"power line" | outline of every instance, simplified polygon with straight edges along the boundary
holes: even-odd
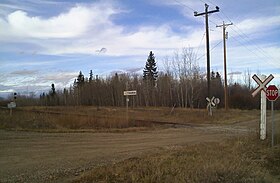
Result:
[[[187,6],[187,5],[183,3],[178,0],[176,0],[174,1],[181,5],[185,7],[186,7],[194,12],[195,10],[189,6]]]
[[[246,43],[250,42],[252,44],[250,45],[256,48],[253,50],[247,45],[246,45],[241,41],[237,39],[233,36],[232,38],[242,46],[244,47],[254,55],[258,58],[262,59],[263,57],[267,59],[263,60],[270,65],[276,66],[267,60],[272,60],[276,62],[278,62],[277,61],[259,46],[255,43],[251,41],[252,39],[246,34],[235,24],[234,23],[234,28],[230,27],[231,30],[235,32],[235,35],[241,39]],[[220,14],[216,14],[219,19],[223,21],[224,21],[224,16],[231,24],[233,21],[231,19],[224,11],[220,10],[223,16],[220,16]],[[193,8],[177,0],[175,0],[178,4],[187,8],[190,10],[195,11]],[[204,3],[205,3],[209,2],[211,5],[215,6],[217,5],[212,2],[214,1],[206,0],[199,0]],[[210,23],[216,26],[218,24],[212,20],[209,20]],[[205,54],[198,59],[198,60],[205,56]],[[255,51],[258,50],[258,52]],[[211,50],[213,50],[212,48]],[[278,65],[277,67],[279,67]],[[198,53],[198,50],[197,51]]]
[[[240,33],[239,34],[236,30],[235,33],[236,31],[238,35],[239,35],[248,39],[252,39],[250,38],[249,37],[249,36],[244,33],[241,29],[237,27],[238,26],[234,24],[234,27],[236,27]],[[232,20],[223,12],[225,11],[220,10],[220,11],[226,18],[227,19],[228,19],[231,24],[232,22]],[[219,15],[221,14],[215,14],[223,21],[225,20]],[[216,5],[209,0],[207,0],[209,3],[215,6]],[[207,1],[200,0],[200,1],[205,3]],[[216,23],[212,21],[213,25],[214,24]],[[246,40],[244,38],[242,39]],[[259,50],[262,51],[264,50]],[[261,49],[260,47],[259,49]]]
[[[275,61],[276,62],[277,62],[273,57],[269,57],[264,51],[264,50],[255,44],[252,44],[250,45],[256,49],[253,50],[248,47],[249,46],[242,43],[242,42],[237,39],[236,40],[233,36],[233,40],[234,39],[252,53],[258,58],[262,59],[264,58],[262,57],[267,58],[263,60],[264,61],[269,65],[272,65],[277,66],[273,64],[270,63],[272,62],[267,61],[266,59]],[[250,41],[250,39],[246,34],[242,35],[240,35],[238,31],[230,27],[231,30],[233,31],[246,43]],[[257,50],[258,50],[258,52],[254,51]],[[233,26],[236,27],[238,26]],[[278,65],[277,67],[279,67]]]
[[[254,43],[254,45],[259,51],[263,53],[264,56],[268,58],[270,57],[267,57],[266,53],[267,54],[261,47],[260,47]],[[250,37],[245,34],[242,30],[235,25],[234,27],[236,27],[244,37],[248,39],[249,42],[250,38]],[[270,59],[272,58],[274,60],[271,56]]]
[[[217,44],[211,48],[210,52],[212,52],[217,46],[223,42],[223,40],[219,42]],[[197,61],[204,57],[206,54],[205,52],[204,54],[197,59]]]
[[[215,6],[217,5],[208,0],[208,2],[214,6]],[[202,3],[207,4],[207,2],[202,0],[200,0]]]
[[[222,11],[221,12],[229,21],[230,22],[232,23],[231,19]]]
[[[220,10],[221,13],[227,18],[230,23],[232,23],[231,19],[225,14],[223,10]],[[208,2],[214,6],[218,5],[216,3],[215,5],[212,1],[208,0],[206,1]],[[224,21],[222,17],[218,14],[215,14],[223,21]],[[205,1],[201,0],[199,1],[206,3]]]
[[[202,42],[204,38],[206,33],[204,31],[201,41],[200,39],[200,43],[198,47],[195,55],[197,55],[198,51],[199,50],[201,45],[202,45]]]
[[[254,55],[255,55],[256,58],[258,58],[262,59],[262,57],[254,51],[251,49],[250,49],[248,45],[246,45],[236,38],[235,37],[231,37],[242,46],[245,48]],[[273,64],[270,62],[269,62],[265,59],[262,60],[267,63],[267,64],[272,66],[272,64],[275,68],[275,66],[278,67],[280,67]]]
[[[211,97],[211,90],[210,73],[210,55],[209,46],[210,48],[209,43],[209,32],[208,19],[208,15],[211,14],[218,12],[219,12],[219,8],[217,5],[215,10],[212,10],[208,11],[209,5],[205,3],[205,11],[201,13],[197,13],[199,12],[194,11],[194,16],[201,16],[205,15],[205,20],[206,36],[206,45],[207,61],[207,79],[208,97]]]
[[[246,34],[235,24],[234,25],[235,29],[231,28],[236,34],[238,36],[246,42],[250,42],[253,47],[259,52],[255,53],[255,50],[251,50],[250,48],[250,53],[251,51],[257,58],[261,58],[263,57],[269,60],[273,60],[274,62],[278,62],[273,57],[269,55],[266,51],[254,42],[250,40],[253,40]],[[220,11],[225,18],[231,23],[233,22],[226,14],[224,11],[220,10]],[[205,3],[206,1],[215,6],[215,4],[209,0],[203,1],[204,0],[200,0],[200,1]],[[224,20],[223,17],[220,16],[220,14],[216,14],[222,21]],[[263,61],[267,62],[270,66],[271,64],[272,63],[265,60]],[[211,21],[211,23],[215,24],[215,22]],[[246,45],[246,49],[249,49],[247,46]],[[243,44],[241,45],[245,47]],[[241,42],[239,41],[238,41],[239,43]],[[277,67],[279,67],[278,65]],[[261,55],[263,56],[260,56]]]

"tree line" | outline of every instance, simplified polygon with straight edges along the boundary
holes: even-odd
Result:
[[[137,96],[129,96],[130,101],[129,105],[134,107],[143,106],[168,107],[201,108],[205,108],[207,104],[206,102],[207,92],[207,81],[205,76],[198,65],[196,56],[194,52],[191,48],[184,48],[179,52],[175,52],[171,58],[166,57],[164,60],[164,71],[158,73],[157,65],[154,53],[150,51],[142,74],[130,74],[124,73],[120,74],[116,73],[105,78],[94,75],[92,70],[90,70],[88,78],[80,71],[73,83],[69,88],[65,88],[61,90],[56,91],[53,83],[49,92],[41,94],[39,99],[34,99],[37,105],[48,106],[77,106],[81,105],[90,106],[109,106],[124,107],[126,104],[126,98],[123,93],[125,90],[137,90]],[[251,96],[252,90],[250,73],[248,72],[243,84],[237,83],[231,83],[228,88],[229,92],[229,104],[230,108],[249,109],[259,108],[260,102],[258,96],[254,98]],[[211,71],[211,90],[212,96],[219,97],[221,102],[219,106],[221,109],[224,105],[224,86],[222,78],[219,72]],[[276,108],[280,108],[279,100],[275,104]]]

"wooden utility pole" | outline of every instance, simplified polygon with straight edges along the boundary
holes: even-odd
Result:
[[[222,25],[218,25],[215,27],[223,27],[223,38],[224,54],[224,80],[225,78],[224,85],[225,85],[224,88],[224,97],[225,109],[227,112],[228,108],[228,92],[227,77],[227,73],[226,58],[226,38],[227,40],[226,31],[226,27],[230,25],[234,25],[232,23],[228,24],[225,24],[224,21]]]
[[[210,57],[209,34],[208,18],[208,14],[215,13],[215,12],[219,12],[219,8],[220,7],[216,6],[216,10],[214,10],[208,11],[208,9],[209,5],[205,4],[205,12],[200,13],[194,12],[194,16],[200,16],[205,15],[206,34],[206,44],[207,60],[207,79],[208,93],[208,97],[211,98],[211,94],[210,77]]]

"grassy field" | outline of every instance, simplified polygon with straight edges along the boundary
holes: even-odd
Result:
[[[170,147],[152,155],[148,155],[136,158],[132,158],[116,164],[99,167],[85,173],[74,181],[75,183],[86,182],[191,182],[205,182],[203,183],[226,182],[236,183],[245,182],[280,182],[280,148],[269,149],[267,142],[261,142],[252,138],[244,138],[240,139],[233,139],[222,142],[201,143],[199,144],[183,146],[176,146]]]
[[[177,108],[173,111],[169,108],[139,108],[129,109],[128,114],[125,108],[113,108],[105,107],[101,108],[91,107],[25,107],[23,108],[19,108],[13,111],[13,115],[11,117],[8,110],[0,110],[0,128],[45,129],[87,129],[110,128],[146,127],[152,126],[153,122],[165,122],[185,124],[191,123],[194,124],[230,124],[243,121],[255,120],[259,116],[258,111],[252,110],[251,111],[233,110],[227,112],[221,109],[214,112],[214,116],[210,117],[207,114],[206,110],[196,109],[187,109]]]
[[[206,110],[202,109],[195,109],[177,108],[173,110],[170,108],[157,108],[153,107],[143,108],[130,108],[127,113],[126,108],[101,107],[85,106],[78,107],[26,107],[18,108],[13,111],[12,115],[9,115],[9,110],[5,109],[0,109],[0,129],[37,131],[54,132],[82,132],[86,131],[97,132],[111,131],[119,132],[153,129],[160,127],[167,127],[166,123],[172,126],[172,124],[199,126],[208,125],[227,125],[240,124],[240,122],[248,122],[259,123],[260,113],[258,110],[234,110],[226,111],[222,109],[215,110],[212,117],[208,116]],[[275,111],[275,131],[276,137],[275,142],[280,143],[280,125],[279,121],[280,117],[280,111]],[[268,135],[270,135],[271,130],[270,129],[271,124],[270,119],[270,111],[267,112]]]

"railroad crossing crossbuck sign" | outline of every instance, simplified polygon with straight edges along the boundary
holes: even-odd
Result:
[[[272,74],[268,75],[270,76],[266,78],[263,82],[259,79],[257,75],[255,73],[252,78],[256,81],[259,86],[253,91],[252,96],[254,97],[262,90],[266,91],[266,86],[274,77]]]
[[[258,86],[253,92],[252,95],[254,98],[260,91],[261,93],[261,112],[260,129],[260,138],[261,140],[265,140],[266,138],[266,93],[267,88],[266,85],[275,77],[271,74],[266,78],[263,74],[261,78],[261,80],[255,73],[252,78],[257,82]]]
[[[207,97],[206,99],[208,103],[207,108],[211,106],[213,106],[214,108],[215,104],[214,101],[215,97],[213,97],[210,99]]]
[[[207,106],[208,113],[211,117],[213,115],[212,110],[212,108],[214,108],[220,103],[220,99],[219,98],[215,98],[214,96],[210,99],[207,97],[206,99],[208,103]]]

